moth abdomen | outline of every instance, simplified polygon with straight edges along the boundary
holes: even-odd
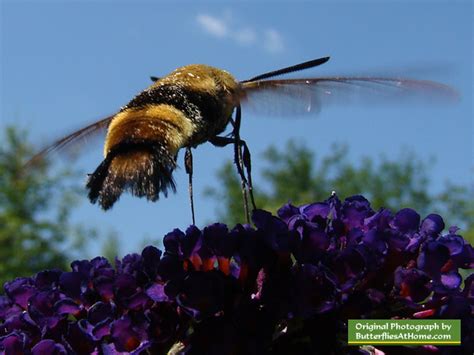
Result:
[[[162,142],[137,139],[127,139],[115,146],[95,171],[89,178],[87,185],[89,192],[88,197],[92,203],[98,202],[104,210],[111,208],[125,190],[129,190],[132,194],[138,197],[145,197],[149,200],[156,201],[161,193],[167,196],[169,190],[176,192],[175,184],[171,174],[176,166],[175,157],[171,155],[169,151]]]
[[[87,186],[89,190],[89,198],[93,203],[98,202],[105,209],[110,209],[126,189],[137,197],[145,197],[149,200],[156,201],[161,193],[166,196],[169,190],[175,191],[175,185],[171,175],[176,166],[175,158],[179,149],[187,145],[189,139],[193,133],[193,125],[182,112],[170,105],[160,104],[125,110],[116,115],[109,128],[104,151],[105,158],[89,179]]]

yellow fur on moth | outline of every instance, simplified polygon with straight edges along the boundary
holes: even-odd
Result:
[[[157,105],[152,103],[136,107],[127,108],[115,115],[110,124],[104,146],[104,156],[106,156],[112,148],[126,138],[138,138],[150,140],[157,139],[165,139],[173,156],[182,147],[190,144],[189,139],[197,129],[183,111],[170,104],[161,104]],[[223,70],[200,64],[193,64],[176,69],[150,86],[145,92],[171,85],[179,86],[182,90],[195,93],[202,96],[216,97],[222,106],[223,115],[220,119],[225,125],[235,106],[237,92],[240,85],[231,74]]]
[[[159,105],[148,105],[142,108],[135,108],[127,109],[117,114],[112,121],[109,127],[104,146],[104,157],[106,157],[111,148],[115,146],[125,139],[134,138],[138,138],[146,140],[158,140],[163,142],[170,151],[171,155],[175,155],[179,149],[187,144],[188,138],[192,135],[194,128],[192,122],[185,116],[183,112],[168,104],[161,104]]]
[[[240,85],[238,81],[228,72],[224,70],[201,64],[192,64],[175,69],[166,76],[154,83],[151,87],[170,84],[178,82],[181,85],[186,86],[194,90],[208,93],[212,95],[215,95],[219,85],[230,93],[235,93],[238,89]]]

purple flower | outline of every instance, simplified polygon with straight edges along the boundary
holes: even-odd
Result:
[[[347,198],[344,202],[341,209],[342,214],[341,215],[347,230],[349,230],[353,228],[360,227],[364,224],[364,219],[368,218],[374,214],[373,210],[371,209],[370,204],[363,196],[358,195],[351,197]]]
[[[0,338],[0,349],[2,353],[9,354],[23,354],[27,347],[27,336],[23,333],[13,332]]]
[[[6,283],[5,282],[4,288],[5,292],[11,301],[12,302],[24,309],[26,309],[28,302],[29,298],[36,293],[36,288],[35,288],[33,279],[29,278],[18,278],[14,280]]]
[[[337,308],[338,283],[332,272],[324,267],[307,264],[300,267],[295,267],[293,271],[294,283],[293,289],[294,295],[294,314],[306,318],[316,314],[332,311]]]
[[[264,210],[254,210],[252,217],[255,227],[240,224],[231,229],[219,222],[200,229],[193,225],[184,232],[177,228],[163,237],[164,251],[148,245],[141,253],[133,253],[115,261],[115,268],[103,257],[72,262],[70,271],[44,270],[31,277],[18,278],[4,284],[5,295],[0,297],[0,354],[71,354],[166,353],[178,349],[183,354],[222,353],[362,353],[367,350],[345,346],[341,341],[347,334],[347,318],[460,318],[463,331],[462,351],[469,353],[474,345],[474,324],[472,314],[474,302],[474,278],[472,274],[462,281],[460,269],[474,268],[474,251],[453,226],[443,236],[444,222],[440,215],[430,214],[422,220],[416,211],[406,208],[394,213],[384,209],[374,212],[365,197],[354,196],[342,201],[334,194],[325,201],[298,206],[287,204],[278,210],[277,217]],[[423,347],[420,351],[440,349]]]
[[[44,339],[46,340],[42,340],[35,345],[31,350],[33,355],[40,355],[44,354],[59,355],[67,354],[65,347],[61,344],[57,343],[53,340],[49,339]]]
[[[417,232],[420,221],[420,216],[417,212],[412,209],[408,208],[404,208],[397,213],[396,214],[392,222],[392,226],[397,230],[403,233],[411,232],[416,230]]]
[[[407,269],[399,266],[395,272],[394,286],[396,289],[399,296],[413,302],[421,302],[430,294],[431,290],[430,278],[423,272],[415,268]]]
[[[144,337],[144,329],[137,328],[134,324],[131,318],[127,316],[124,316],[119,319],[115,321],[111,324],[111,337],[117,351],[126,352],[130,352],[134,350],[139,346],[142,341]]]
[[[444,221],[443,220],[441,216],[437,214],[430,214],[423,220],[421,225],[420,232],[425,235],[436,238],[441,232],[445,227]]]

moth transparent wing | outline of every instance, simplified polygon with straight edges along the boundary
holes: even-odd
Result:
[[[58,151],[70,150],[80,145],[85,139],[94,137],[105,133],[110,123],[114,116],[112,115],[91,124],[64,137],[58,140],[47,146],[35,155],[26,163],[26,167],[34,165],[39,162],[52,153]]]
[[[458,93],[449,86],[437,82],[409,79],[374,77],[328,77],[324,78],[289,79],[265,80],[242,83],[242,96],[240,100],[245,110],[260,114],[266,114],[279,116],[313,114],[317,113],[325,107],[333,105],[348,106],[356,106],[360,105],[371,106],[391,104],[405,104],[409,103],[420,104],[446,103],[456,101],[459,97]]]

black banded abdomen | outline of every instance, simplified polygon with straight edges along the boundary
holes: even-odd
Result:
[[[175,84],[159,84],[149,88],[138,95],[127,104],[122,110],[137,109],[149,105],[156,105],[165,104],[173,107],[184,114],[194,127],[193,133],[189,143],[193,146],[203,143],[224,130],[230,117],[228,105],[226,99],[221,95],[213,94],[209,92],[197,90],[193,88]]]

